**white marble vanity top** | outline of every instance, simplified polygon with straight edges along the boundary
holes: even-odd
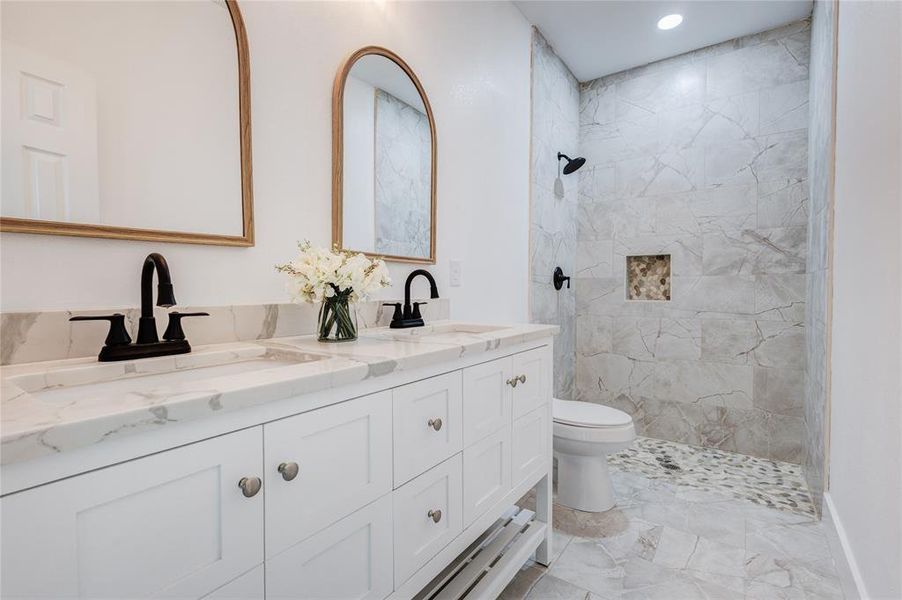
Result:
[[[364,330],[357,341],[335,344],[317,342],[314,336],[289,337],[196,347],[190,354],[139,360],[104,363],[88,358],[47,361],[0,367],[0,463],[8,464],[66,451],[207,416],[364,381],[368,379],[432,365],[552,336],[558,327],[545,325],[479,325],[448,321],[432,323],[423,328],[400,330],[384,328]]]

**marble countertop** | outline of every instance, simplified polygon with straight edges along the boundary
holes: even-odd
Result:
[[[58,360],[0,367],[0,464],[8,464],[59,453],[216,414],[352,384],[393,373],[425,367],[549,337],[557,333],[557,327],[537,324],[501,326],[491,331],[480,331],[480,326],[451,322],[436,322],[431,325],[469,331],[451,330],[431,335],[418,335],[410,330],[366,329],[355,342],[335,344],[319,343],[313,335],[201,346],[189,354],[129,361],[101,363],[92,358]]]

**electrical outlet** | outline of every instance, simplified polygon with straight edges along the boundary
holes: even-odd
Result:
[[[460,287],[462,284],[462,262],[459,260],[451,260],[449,264],[449,278],[451,287]]]

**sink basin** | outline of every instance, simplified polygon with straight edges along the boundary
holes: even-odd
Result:
[[[149,396],[177,386],[219,378],[271,370],[321,360],[328,357],[302,352],[275,351],[261,346],[251,346],[236,349],[197,353],[132,361],[84,364],[43,372],[34,372],[8,377],[6,381],[30,393],[33,399],[56,404],[88,398],[94,399],[132,394]]]
[[[430,341],[437,341],[454,338],[469,334],[481,334],[508,329],[508,326],[462,323],[441,323],[406,329],[389,329],[367,334],[376,337],[413,341],[417,340]]]

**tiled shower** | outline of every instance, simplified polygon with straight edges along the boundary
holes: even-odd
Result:
[[[809,145],[809,76],[813,39],[815,56],[828,43],[821,39],[832,18],[819,10],[810,19],[579,84],[538,32],[534,32],[531,231],[533,321],[560,323],[563,332],[556,339],[556,394],[563,397],[609,405],[630,413],[640,435],[793,463],[817,462],[824,441],[806,431],[823,411],[824,393],[817,381],[805,383],[812,348],[820,340],[805,331],[815,319],[806,311],[810,270],[809,236],[822,241],[828,224],[809,215]],[[557,151],[585,157],[588,163],[575,174],[563,177],[564,199],[553,195]],[[573,277],[573,290],[551,288],[551,272],[556,265]],[[578,119],[576,140],[569,125]]]

